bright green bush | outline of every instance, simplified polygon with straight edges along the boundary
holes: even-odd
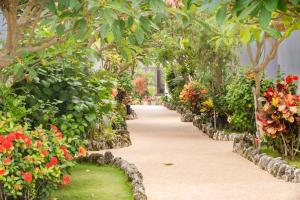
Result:
[[[1,198],[7,199],[34,200],[43,199],[48,196],[50,190],[60,185],[69,183],[70,179],[68,175],[67,175],[70,169],[74,164],[72,160],[75,154],[70,151],[68,142],[61,131],[55,126],[51,126],[51,130],[45,130],[40,127],[30,131],[27,126],[23,126],[16,124],[9,118],[1,117],[0,122],[0,186]]]

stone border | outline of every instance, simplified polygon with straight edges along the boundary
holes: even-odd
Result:
[[[177,108],[177,106],[167,102],[164,102],[161,104],[170,110],[176,110]]]
[[[210,124],[206,124],[202,123],[201,117],[192,113],[191,111],[187,109],[182,106],[177,106],[176,108],[176,112],[180,114],[181,114],[181,121],[184,122],[193,122],[193,125],[214,140],[225,141],[233,141],[235,137],[239,136],[242,134],[235,133],[227,134],[226,135],[224,131],[215,130]],[[165,107],[171,110],[168,105],[169,104],[164,104]]]
[[[286,182],[299,183],[300,183],[300,169],[294,167],[290,165],[284,160],[280,157],[274,158],[269,156],[264,153],[260,153],[257,149],[253,147],[252,140],[253,139],[249,136],[242,136],[238,137],[235,137],[233,145],[233,152],[239,153],[242,156],[252,162],[260,168],[266,171],[275,177],[279,179],[285,180]]]
[[[234,133],[226,134],[224,131],[216,130],[213,128],[212,128],[211,124],[203,124],[201,118],[201,117],[196,115],[193,120],[193,125],[195,126],[204,133],[214,140],[225,141],[233,141],[235,137],[237,137],[241,135],[242,134]]]
[[[129,132],[128,130],[118,130],[113,139],[109,141],[105,140],[105,139],[89,141],[88,145],[87,146],[87,150],[92,151],[98,151],[108,149],[114,149],[127,147],[132,145],[130,137]]]
[[[120,157],[114,157],[112,153],[108,151],[104,155],[99,153],[93,153],[86,156],[80,156],[76,158],[76,162],[79,163],[89,163],[96,164],[100,166],[104,166],[107,165],[119,168],[123,170],[124,170],[128,177],[131,182],[133,195],[134,196],[134,200],[147,200],[147,196],[145,192],[145,188],[143,184],[143,177],[142,175],[134,164],[129,162],[125,160]]]

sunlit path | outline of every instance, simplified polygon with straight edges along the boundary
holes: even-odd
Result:
[[[116,156],[120,156],[131,162],[135,163],[144,176],[144,180],[147,194],[150,200],[300,200],[300,184],[286,183],[273,177],[239,155],[232,152],[232,142],[220,142],[209,139],[190,123],[182,123],[178,114],[163,107],[159,106],[136,106],[134,108],[138,115],[139,119],[128,122],[133,144],[131,147],[117,150],[112,150]]]

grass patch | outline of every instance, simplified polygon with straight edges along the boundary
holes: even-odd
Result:
[[[265,153],[270,156],[275,158],[277,157],[281,157],[280,153],[278,151],[274,150],[273,149],[266,146],[262,146],[261,148],[261,152],[264,153]],[[300,157],[298,154],[298,156],[293,159],[293,160],[285,158],[284,160],[286,160],[290,165],[295,167],[300,168]]]
[[[133,200],[132,189],[131,185],[125,173],[120,169],[112,167],[106,166],[98,166],[91,164],[78,164],[72,171],[71,180],[70,184],[53,192],[50,199],[53,200],[111,200]]]

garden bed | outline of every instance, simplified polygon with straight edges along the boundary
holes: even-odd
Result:
[[[145,192],[145,188],[143,184],[143,177],[135,165],[119,157],[114,157],[111,152],[106,152],[104,155],[99,153],[94,153],[87,156],[80,156],[75,160],[79,163],[87,163],[96,164],[100,166],[111,166],[119,168],[123,170],[127,175],[131,183],[133,195],[134,200],[147,200],[147,197]]]
[[[265,153],[263,153],[254,148],[252,142],[252,138],[245,136],[241,136],[239,137],[235,137],[233,147],[233,152],[239,153],[241,155],[255,164],[260,168],[266,171],[274,176],[274,177],[287,181],[287,182],[300,183],[300,169],[290,164],[285,160],[280,157],[274,157]]]
[[[129,132],[128,130],[118,130],[116,134],[113,135],[112,139],[109,140],[105,138],[101,138],[97,140],[95,140],[89,141],[88,148],[86,148],[90,151],[98,151],[108,149],[114,149],[127,147],[131,145],[131,141],[130,137]]]
[[[108,166],[98,166],[94,164],[79,164],[72,170],[71,183],[53,192],[50,199],[65,200],[77,200],[90,199],[113,200],[133,200],[132,188],[124,171],[114,167]]]

